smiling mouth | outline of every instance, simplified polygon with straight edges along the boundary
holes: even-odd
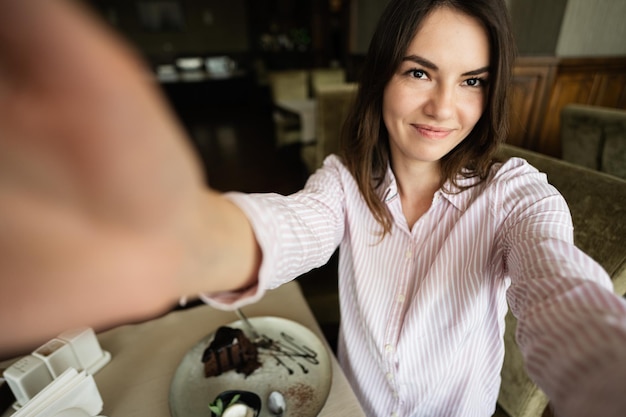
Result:
[[[449,136],[453,129],[449,129],[424,125],[412,125],[421,136],[432,139],[443,139]]]

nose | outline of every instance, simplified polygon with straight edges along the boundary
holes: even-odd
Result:
[[[454,87],[443,84],[439,84],[430,91],[428,99],[424,108],[426,115],[436,120],[445,120],[452,117],[455,104],[455,91]]]

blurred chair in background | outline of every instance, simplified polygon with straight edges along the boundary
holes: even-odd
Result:
[[[311,70],[311,91],[313,96],[316,97],[317,95],[317,91],[320,86],[342,84],[346,82],[346,72],[344,68],[338,67],[332,68],[315,68]]]
[[[309,72],[305,70],[286,70],[282,71],[269,71],[267,77],[271,95],[274,104],[273,115],[277,145],[278,147],[301,142],[301,123],[298,115],[281,109],[276,103],[281,100],[307,100],[309,97]]]
[[[579,104],[568,104],[561,110],[561,134],[562,158],[569,162],[626,179],[626,110]]]
[[[316,140],[313,144],[303,147],[301,156],[310,173],[311,173],[321,166],[324,158],[328,155],[339,151],[339,140],[342,128],[350,108],[355,98],[357,90],[357,83],[337,83],[335,84],[319,85],[316,94]]]

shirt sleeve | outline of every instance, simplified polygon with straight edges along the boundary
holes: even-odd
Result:
[[[571,216],[566,202],[556,189],[548,184],[544,175],[526,165],[519,165],[504,174],[501,209],[506,216],[503,225],[505,268],[512,281],[507,293],[509,305],[518,322],[516,337],[530,376],[548,395],[558,415],[570,416],[609,415],[623,415],[626,405],[626,397],[621,390],[626,382],[626,304],[622,298],[614,294],[610,278],[601,266],[574,245]]]
[[[267,289],[275,288],[316,267],[322,266],[328,261],[340,242],[344,232],[344,201],[342,183],[343,170],[339,168],[340,163],[337,157],[331,156],[325,160],[324,166],[309,178],[303,190],[289,196],[274,194],[257,194],[227,193],[227,197],[243,210],[250,221],[262,254],[262,260],[259,271],[257,284],[244,290],[211,294],[203,294],[199,297],[208,304],[221,309],[233,309],[258,301]]]

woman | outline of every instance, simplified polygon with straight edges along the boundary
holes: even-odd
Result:
[[[501,0],[392,0],[385,10],[371,44],[356,104],[345,127],[342,157],[330,156],[299,193],[289,196],[228,194],[228,200],[199,189],[191,161],[185,161],[180,150],[171,153],[184,174],[179,187],[160,188],[148,179],[123,190],[141,192],[142,199],[113,193],[106,202],[116,203],[97,225],[112,224],[134,238],[120,242],[111,234],[98,233],[93,247],[117,248],[134,261],[106,263],[88,257],[86,264],[103,276],[132,274],[132,284],[123,279],[100,286],[97,301],[114,299],[117,294],[148,294],[135,300],[135,311],[129,298],[115,313],[105,306],[83,306],[88,321],[128,319],[131,313],[144,315],[175,295],[209,291],[202,298],[222,308],[234,308],[259,299],[265,291],[326,262],[336,248],[340,248],[339,283],[342,321],[339,348],[341,364],[368,415],[437,416],[490,416],[495,409],[503,354],[504,317],[508,303],[518,319],[518,338],[530,372],[563,415],[618,415],[624,402],[618,391],[626,370],[623,346],[626,341],[626,303],[612,294],[610,280],[601,268],[572,244],[571,220],[565,201],[536,170],[520,159],[495,164],[491,156],[506,133],[506,92],[513,58],[511,34],[504,4]],[[163,128],[150,131],[157,144],[173,144],[180,137],[166,117]],[[79,275],[70,280],[66,268],[54,278],[66,280],[78,294],[86,288]],[[135,131],[143,138],[146,121],[158,121],[159,112],[141,117]],[[132,103],[145,110],[159,109],[153,96]],[[141,155],[163,176],[159,156]],[[67,314],[56,321],[68,325],[76,323]],[[112,111],[98,113],[98,120],[112,117]],[[127,75],[128,88],[140,82]],[[74,300],[56,292],[53,299]],[[175,190],[177,199],[166,199]]]
[[[612,294],[610,280],[602,269],[572,245],[572,223],[565,201],[534,168],[516,158],[502,165],[493,162],[493,153],[506,135],[506,96],[513,57],[513,44],[505,6],[501,1],[396,0],[389,3],[374,35],[362,73],[361,87],[344,131],[342,159],[332,156],[309,180],[304,190],[290,197],[271,195],[229,195],[249,217],[264,258],[259,273],[259,288],[271,288],[325,262],[339,244],[339,279],[341,319],[338,357],[368,415],[443,416],[490,416],[494,412],[504,351],[502,336],[508,301],[519,321],[519,340],[532,374],[559,408],[587,375],[573,364],[582,357],[594,356],[584,343],[565,349],[550,340],[576,340],[579,324],[600,312],[624,320],[624,303]],[[205,298],[220,307],[238,306],[244,300],[236,293]]]

